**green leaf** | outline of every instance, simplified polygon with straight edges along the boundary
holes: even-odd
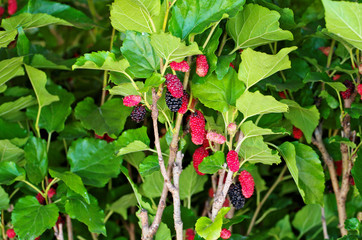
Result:
[[[151,89],[149,88],[156,88],[160,86],[166,79],[160,74],[156,72],[154,72],[152,76],[146,79],[145,83],[144,88],[140,89],[141,92],[147,92]]]
[[[219,238],[220,237],[221,229],[223,222],[224,217],[230,209],[229,207],[227,208],[223,207],[225,208],[220,209],[220,210],[216,217],[214,221],[213,221],[207,217],[202,217],[197,220],[195,227],[195,229],[198,235],[199,235],[207,240],[215,240]]]
[[[270,165],[275,163],[278,164],[281,162],[280,158],[278,154],[279,153],[273,153],[272,151],[263,140],[263,136],[258,136],[256,137],[248,138],[242,142],[240,149],[240,154],[246,163],[246,161],[247,161],[253,164],[258,163],[268,164]]]
[[[118,86],[114,86],[113,88],[109,90],[110,94],[115,95],[127,96],[130,95],[140,95],[140,94],[135,88],[132,83],[128,82],[124,83],[118,84]],[[138,89],[143,89],[144,87],[144,83],[138,81],[134,83],[137,85]]]
[[[305,205],[302,209],[297,212],[293,220],[292,224],[300,233],[297,239],[300,239],[301,237],[302,236],[313,228],[321,225],[321,206],[314,204]]]
[[[172,9],[172,16],[169,22],[169,29],[172,34],[184,40],[188,35],[193,34],[191,35],[199,34],[203,32],[213,24],[221,20],[221,19],[234,16],[238,11],[242,10],[245,0],[218,0],[214,1],[202,0],[197,1],[189,0],[182,1],[178,1]]]
[[[12,162],[0,162],[0,184],[4,184],[9,185],[16,181],[20,181],[25,180],[26,176],[25,170],[16,165],[16,163]]]
[[[123,129],[127,118],[130,114],[133,109],[125,106],[124,107],[122,100],[118,98],[115,98],[108,101],[100,107],[95,104],[93,98],[88,97],[82,101],[78,103],[75,109],[75,117],[80,120],[86,129],[90,130],[94,130],[96,134],[102,136],[106,133],[109,135],[119,135]]]
[[[204,83],[192,84],[192,92],[196,98],[197,98],[206,106],[213,109],[221,112],[225,112],[229,110],[230,106],[235,106],[236,101],[241,95],[244,91],[244,84],[238,80],[235,71],[229,71],[225,77],[221,80],[218,80],[216,74],[209,75]]]
[[[291,63],[288,56],[289,53],[297,49],[298,47],[282,48],[276,55],[270,55],[262,52],[258,52],[253,50],[249,48],[242,52],[241,56],[242,62],[240,65],[239,70],[238,76],[245,84],[247,89],[254,85],[261,80],[266,78],[279,71],[291,68]]]
[[[47,69],[52,69],[67,70],[71,70],[71,68],[64,62],[62,62],[56,63],[48,59],[43,55],[39,54],[34,54],[31,60],[31,64],[30,65],[36,68]]]
[[[23,57],[14,57],[16,58],[7,59],[0,62],[0,86],[1,86],[11,79],[17,76],[21,76],[24,75],[24,71],[22,67],[23,61]],[[0,39],[1,41],[1,36]]]
[[[43,107],[41,113],[39,123],[39,127],[46,129],[48,133],[55,132],[53,131],[59,132],[63,131],[65,122],[68,117],[72,111],[71,106],[75,99],[73,95],[61,87],[57,85],[51,85],[46,88],[50,93],[59,96],[59,101],[51,103],[50,105]],[[34,120],[36,119],[38,109],[36,107],[32,107],[27,110],[27,115]]]
[[[113,53],[106,51],[97,51],[99,52],[94,52],[86,54],[83,56],[78,58],[76,62],[72,67],[73,71],[75,69],[85,69],[114,71],[115,72],[125,73],[125,71],[129,66],[129,62],[125,59],[118,60]]]
[[[352,175],[354,179],[355,183],[355,184],[357,188],[360,193],[362,192],[362,170],[361,172],[362,166],[362,151],[360,150],[359,150],[357,159],[356,160],[353,166],[352,171]]]
[[[34,239],[39,236],[48,229],[50,229],[55,225],[59,215],[58,208],[54,203],[46,205],[41,205],[35,197],[31,196],[25,196],[27,197],[20,198],[16,204],[12,213],[11,218],[12,224],[14,225],[14,229],[20,240]]]
[[[329,143],[333,143],[335,142],[340,144],[342,143],[352,148],[356,148],[356,144],[348,139],[348,138],[341,137],[340,135],[335,135],[337,136],[333,136],[329,138],[328,137],[328,141]]]
[[[361,23],[362,9],[362,4],[355,2],[338,2],[327,0],[322,0],[325,10],[325,16],[326,26],[329,32],[335,34],[339,37],[351,44],[355,47],[362,50],[362,27]]]
[[[237,53],[234,53],[230,55],[226,55],[218,57],[217,62],[217,66],[215,72],[219,80],[223,79],[225,75],[229,72],[232,67],[230,66],[231,62],[235,60],[236,54]]]
[[[237,224],[241,222],[245,219],[251,218],[247,215],[237,215],[233,217],[234,218],[228,219],[229,218],[224,219],[223,226],[223,228],[229,229],[229,227],[235,224]]]
[[[5,119],[11,118],[11,115],[18,112],[23,109],[34,105],[37,103],[36,100],[36,99],[29,95],[29,96],[18,98],[17,100],[10,102],[6,102],[1,105],[0,106],[0,117],[4,118]]]
[[[25,33],[22,27],[19,27],[18,30],[18,35],[16,47],[17,49],[18,56],[24,56],[24,62],[25,64],[29,64],[29,57],[30,45],[31,45],[29,40],[25,34]]]
[[[40,108],[41,108],[52,103],[56,101],[59,101],[59,97],[49,94],[45,87],[47,80],[46,74],[42,71],[27,65],[24,66],[26,70],[37,97],[38,103]]]
[[[117,139],[115,143],[117,148],[120,148],[118,155],[122,155],[127,154],[134,152],[144,151],[149,149],[150,140],[147,134],[147,128],[143,126],[143,127],[136,129],[131,129],[123,132],[121,136]]]
[[[104,213],[102,209],[98,205],[97,199],[89,194],[90,200],[90,205],[84,199],[79,197],[76,195],[70,195],[66,201],[65,205],[65,209],[66,213],[71,217],[69,218],[75,219],[87,225],[89,231],[93,233],[97,233],[102,234],[106,237],[106,230],[104,220]]]
[[[159,227],[157,231],[155,236],[155,240],[161,240],[168,239],[172,239],[171,235],[171,231],[170,230],[165,223],[161,222]]]
[[[226,27],[229,34],[234,40],[236,44],[233,52],[240,48],[245,49],[249,47],[254,48],[258,46],[263,45],[277,41],[286,40],[293,40],[293,36],[291,32],[283,30],[279,28],[279,21],[280,15],[277,11],[272,11],[266,8],[256,4],[248,4],[243,11],[241,11],[233,18],[228,21]]]
[[[161,5],[159,0],[115,0],[111,7],[110,17],[112,26],[119,31],[133,30],[139,32],[144,32],[151,33],[157,31],[154,21],[154,17],[160,14]]]
[[[160,171],[156,171],[158,172],[153,172],[153,173],[145,177],[144,182],[141,186],[142,190],[144,193],[144,195],[150,198],[154,198],[159,197],[161,196],[164,184],[164,179]]]
[[[116,201],[111,204],[109,208],[109,210],[111,210],[115,212],[120,214],[124,219],[128,219],[127,209],[130,207],[135,206],[137,205],[137,201],[134,193],[132,193],[130,194],[124,195]]]
[[[72,26],[72,24],[66,21],[52,16],[47,14],[40,13],[38,14],[23,13],[9,18],[3,19],[1,27],[8,31],[16,29],[21,26],[24,29],[37,28],[45,26],[54,24],[57,25]]]
[[[131,31],[126,31],[126,36],[123,42],[123,45],[121,49],[123,55],[128,61],[130,65],[128,69],[135,77],[142,78],[147,78],[151,76],[153,72],[159,70],[160,62],[159,58],[154,51],[151,45],[149,35],[147,34],[142,34],[137,32]]]
[[[318,126],[319,122],[320,115],[318,110],[315,105],[308,108],[304,108],[294,101],[285,99],[284,98],[281,102],[287,104],[289,108],[289,112],[283,114],[289,120],[290,120],[293,125],[298,128],[302,131],[308,143],[312,142],[311,141],[312,135],[316,127]]]
[[[351,219],[346,219],[345,222],[345,226],[346,230],[348,230],[350,234],[350,231],[357,232],[355,233],[359,234],[361,224],[359,220],[360,219],[354,218],[349,218]]]
[[[144,144],[144,143],[138,140],[135,141],[129,144],[125,147],[120,149],[117,154],[118,156],[127,154],[137,152],[144,151],[149,149],[148,145]]]
[[[274,97],[270,96],[265,96],[258,91],[254,92],[254,93],[247,91],[245,91],[236,101],[236,106],[239,111],[243,113],[244,117],[244,119],[260,114],[274,113],[283,112],[287,112],[288,110],[288,106],[276,100],[275,99]]]
[[[280,237],[277,239],[296,239],[296,237],[294,235],[291,227],[289,215],[285,215],[285,217],[277,222],[274,228],[270,229],[268,233],[269,236],[276,236]]]
[[[183,229],[194,228],[197,218],[193,210],[186,207],[180,206],[181,214],[181,218],[183,222]],[[170,229],[174,229],[174,220],[173,216],[174,210],[174,206],[172,205],[168,205],[164,210],[162,217],[162,222],[166,223],[169,228]]]
[[[27,175],[29,179],[32,183],[37,184],[41,182],[43,180],[47,173],[48,166],[47,145],[46,141],[43,139],[37,138],[33,136],[31,136],[28,141],[24,149],[26,162],[25,169],[27,173]]]
[[[162,33],[155,33],[151,35],[151,44],[155,51],[158,56],[166,60],[167,63],[174,61],[178,62],[182,61],[185,57],[195,55],[202,54],[202,52],[200,51],[196,42],[192,42],[188,47],[184,42],[181,42],[181,39],[174,36],[169,33],[160,32]]]
[[[154,155],[149,155],[151,156],[147,156],[140,164],[139,167],[139,171],[142,176],[145,177],[151,174],[156,171],[159,171],[160,167],[159,164],[158,157]]]
[[[280,147],[281,152],[283,155],[289,170],[294,180],[303,199],[306,204],[318,204],[323,205],[323,194],[325,185],[324,184],[325,181],[323,168],[319,159],[318,153],[317,155],[312,148],[306,145],[296,142],[290,143],[285,141]]]
[[[217,172],[219,170],[223,168],[223,165],[225,161],[225,157],[223,152],[219,151],[218,151],[213,154],[213,155],[206,157],[205,157],[199,166],[199,171],[203,173],[209,174],[213,174]]]
[[[0,157],[0,162],[5,161],[9,161],[18,163],[19,162],[24,158],[24,150],[18,147],[12,143],[7,139],[3,139],[5,140],[0,140],[0,153],[1,159]]]
[[[274,132],[270,129],[267,129],[261,128],[256,125],[251,121],[247,121],[243,123],[242,124],[240,128],[244,136],[242,141],[244,141],[248,138],[259,136],[275,134],[279,134],[278,132]]]
[[[113,177],[117,177],[120,171],[121,158],[115,156],[114,152],[114,148],[112,144],[107,144],[106,141],[89,138],[79,139],[73,142],[69,149],[67,156],[70,164],[71,172],[72,172],[80,176],[85,184],[97,187],[102,187]]]
[[[183,200],[187,198],[187,199],[191,199],[192,195],[202,191],[204,190],[204,185],[208,179],[207,176],[202,176],[198,175],[192,165],[191,163],[190,165],[185,168],[182,172],[180,176],[180,183],[179,187],[180,193],[180,199]]]
[[[83,197],[87,204],[90,204],[90,199],[87,191],[86,188],[85,188],[81,178],[77,175],[73,173],[68,171],[64,172],[58,172],[51,169],[49,169],[49,171],[50,175],[54,178],[58,178],[64,182],[71,190],[80,195]]]
[[[8,194],[6,193],[4,189],[0,186],[0,210],[4,210],[8,209],[10,201]]]
[[[15,28],[14,30],[8,31],[0,31],[0,48],[7,47],[9,43],[13,41],[17,35],[17,31]]]

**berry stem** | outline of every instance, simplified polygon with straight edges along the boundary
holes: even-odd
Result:
[[[40,193],[45,199],[46,195],[44,193],[35,186],[29,182],[25,180],[22,180],[22,182],[23,182],[32,188],[37,192]]]
[[[220,22],[221,20],[217,22],[216,22],[210,31],[210,32],[205,42],[202,47],[202,49],[205,49],[213,34],[216,28]]]
[[[108,70],[105,70],[104,72],[103,79],[102,93],[101,100],[101,105],[100,103],[101,107],[104,103],[105,101],[106,92],[106,89],[105,89],[107,85],[108,81]],[[115,34],[115,28],[113,28],[112,31],[110,46],[110,51],[111,51],[113,47],[113,43]]]

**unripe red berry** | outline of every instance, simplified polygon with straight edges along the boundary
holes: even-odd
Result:
[[[293,128],[293,136],[295,139],[299,139],[303,136],[303,132],[298,128],[297,129],[294,125]]]
[[[347,88],[346,91],[340,92],[343,99],[347,99],[350,98],[354,90],[354,85],[351,81],[347,80],[344,83],[344,84]]]
[[[203,115],[200,111],[196,110],[190,117],[190,124],[191,136],[192,137],[191,139],[194,144],[199,145],[203,144],[205,137],[206,133],[205,128],[205,119]]]
[[[2,17],[5,12],[5,11],[4,7],[0,6],[0,19]]]
[[[195,233],[193,229],[187,229],[186,231],[186,235],[185,239],[188,240],[194,240],[195,236]]]
[[[235,134],[237,129],[237,125],[235,123],[231,123],[227,126],[227,130],[229,134],[230,135],[234,135]]]
[[[318,48],[324,55],[328,56],[331,48],[330,46],[326,47],[322,47]]]
[[[231,236],[231,231],[229,231],[229,230],[224,228],[224,230],[223,228],[220,234],[220,237],[223,239],[229,239]]]
[[[39,192],[36,196],[36,200],[37,199],[39,203],[43,205],[45,203],[45,199]]]
[[[130,96],[125,96],[123,100],[123,104],[128,107],[132,107],[136,106],[141,102],[142,98],[141,96],[137,95],[128,95]]]
[[[231,149],[228,153],[226,158],[228,167],[229,167],[230,171],[234,172],[238,172],[240,165],[239,161],[238,154],[236,151],[232,150]]]
[[[11,238],[15,238],[16,234],[14,230],[15,229],[8,229],[6,232],[6,233],[8,237],[8,238],[13,239]]]
[[[54,188],[50,188],[48,192],[48,197],[51,198],[55,195],[56,195],[56,190]]]
[[[284,92],[280,92],[278,93],[279,95],[282,99],[286,99],[286,96]]]
[[[182,97],[182,105],[180,109],[179,108],[178,113],[183,114],[185,114],[187,112],[188,108],[189,99],[189,95],[184,89],[184,93]]]
[[[8,0],[8,14],[11,15],[15,14],[17,10],[17,0]]]
[[[209,67],[206,56],[204,55],[198,55],[197,59],[196,60],[196,74],[201,77],[205,77],[207,75]]]
[[[333,80],[336,81],[342,76],[337,74],[333,76]]]
[[[169,91],[174,98],[180,98],[184,95],[183,86],[181,82],[177,76],[172,74],[168,74],[164,77],[166,78],[166,83],[168,91]]]
[[[176,71],[187,72],[191,69],[190,68],[187,62],[186,61],[182,61],[178,63],[174,61],[170,63],[171,70],[172,69]]]
[[[198,168],[198,167],[201,163],[205,157],[209,156],[209,154],[207,150],[203,147],[202,146],[198,148],[197,148],[194,153],[193,156],[193,165],[197,174],[201,175],[205,175],[205,174],[200,172]]]
[[[362,84],[359,84],[357,87],[357,91],[361,96],[361,101],[362,99]]]
[[[253,195],[255,183],[254,184],[254,180],[251,174],[245,170],[240,173],[239,178],[240,184],[242,188],[242,194],[243,194],[245,198],[249,198]]]
[[[217,144],[221,144],[225,143],[226,139],[222,134],[219,134],[215,132],[209,132],[206,134],[206,138],[212,142],[219,143]]]

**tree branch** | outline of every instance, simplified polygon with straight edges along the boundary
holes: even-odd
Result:
[[[325,216],[325,212],[324,207],[321,207],[321,217],[323,232],[324,239],[329,239],[329,237],[328,233],[326,220]]]
[[[73,231],[71,219],[68,214],[67,216],[66,214],[66,224],[67,228],[68,240],[73,240]]]
[[[179,181],[182,170],[182,163],[183,155],[181,151],[178,151],[177,154],[176,160],[174,164],[173,173],[174,187],[175,185],[176,190],[172,192],[173,197],[174,209],[174,221],[176,233],[176,239],[181,240],[183,239],[183,223],[181,217],[181,205],[179,191]]]

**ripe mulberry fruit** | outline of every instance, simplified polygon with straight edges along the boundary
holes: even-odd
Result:
[[[361,95],[361,101],[362,99],[362,84],[359,84],[357,88],[358,93]]]
[[[17,0],[8,0],[8,14],[11,15],[15,14],[17,10]]]
[[[146,110],[144,106],[140,105],[141,106],[136,106],[131,113],[130,117],[131,117],[132,120],[138,123],[144,120],[146,114]]]
[[[176,71],[187,72],[191,69],[190,68],[187,62],[186,61],[182,61],[178,63],[174,61],[170,63],[171,70],[172,69]]]
[[[179,108],[178,113],[183,114],[185,114],[186,113],[188,109],[189,97],[188,93],[184,90],[184,93],[182,97],[182,105],[180,109]]]
[[[186,234],[185,239],[188,240],[194,240],[195,236],[195,233],[193,229],[190,228],[186,230]]]
[[[249,198],[253,195],[255,183],[254,184],[254,180],[251,174],[245,170],[240,173],[239,178],[240,184],[242,188],[242,194],[243,194],[245,198]]]
[[[196,74],[201,77],[205,77],[207,75],[209,67],[206,56],[204,55],[198,55],[197,59],[196,60]]]
[[[338,79],[342,76],[337,74],[333,76],[333,81],[339,80]]]
[[[215,132],[208,132],[206,136],[206,138],[212,142],[219,143],[217,144],[221,144],[225,143],[226,139],[225,136],[222,135]]]
[[[350,98],[354,90],[354,85],[351,81],[347,80],[344,83],[344,84],[347,88],[347,90],[342,92],[340,92],[343,99],[347,99]]]
[[[229,151],[226,158],[227,162],[227,164],[229,168],[232,172],[238,172],[240,164],[239,162],[238,153],[236,151],[232,150],[230,151]]]
[[[229,239],[231,236],[231,231],[227,230],[229,229],[224,228],[224,230],[223,228],[220,234],[220,237],[223,239]]]
[[[135,95],[128,95],[130,96],[125,96],[123,100],[123,104],[128,107],[132,107],[136,106],[140,103],[142,99],[141,96]]]
[[[52,198],[55,194],[56,196],[56,190],[54,188],[50,188],[47,194],[49,198]]]
[[[293,128],[293,136],[294,138],[299,140],[303,135],[303,133],[300,129],[295,127],[294,125]]]
[[[8,237],[8,238],[13,239],[11,238],[15,238],[16,234],[14,230],[15,229],[8,229],[6,232],[6,233]]]
[[[0,6],[0,19],[2,17],[5,12],[5,11],[4,7]]]
[[[173,97],[177,98],[181,98],[183,95],[183,86],[181,82],[177,76],[172,74],[168,74],[164,77],[166,78],[166,83],[168,91],[170,92]]]
[[[194,144],[199,145],[203,144],[205,137],[206,133],[205,128],[205,119],[203,115],[200,111],[196,110],[190,117],[190,126],[192,141]]]
[[[245,202],[245,198],[243,194],[242,193],[241,185],[239,184],[231,184],[230,189],[229,187],[228,193],[230,200],[232,204],[235,208],[237,210],[241,209],[244,206]]]
[[[181,108],[182,104],[182,97],[178,98],[173,97],[169,91],[167,89],[166,91],[165,100],[168,107],[172,112],[176,112]]]
[[[193,165],[197,174],[201,175],[205,175],[205,174],[200,172],[198,168],[198,167],[201,163],[205,157],[209,156],[209,154],[207,150],[203,147],[200,147],[196,149],[193,155]]]

